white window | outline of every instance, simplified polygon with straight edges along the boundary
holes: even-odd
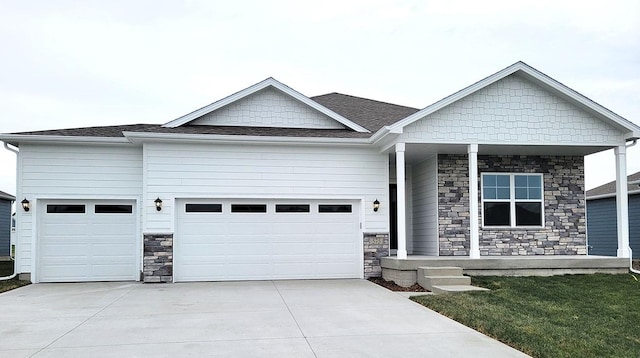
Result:
[[[544,226],[543,199],[543,174],[537,174],[485,173],[484,173],[482,173],[482,210],[483,226],[498,227],[540,227]]]

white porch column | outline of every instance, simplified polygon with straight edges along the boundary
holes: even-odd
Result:
[[[406,240],[406,205],[405,172],[405,143],[397,143],[395,147],[396,153],[397,204],[397,259],[407,259]]]
[[[626,145],[621,145],[614,149],[616,161],[616,198],[617,220],[617,232],[618,242],[617,257],[622,258],[629,258],[629,236],[628,201],[628,190],[626,164]]]
[[[469,182],[469,198],[470,220],[470,242],[469,257],[473,259],[480,258],[479,241],[479,224],[478,191],[478,166],[477,162],[478,146],[477,144],[469,144],[468,147]]]

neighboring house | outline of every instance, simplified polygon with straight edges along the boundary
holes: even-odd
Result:
[[[589,253],[593,255],[613,256],[617,256],[617,233],[616,210],[616,182],[614,181],[587,191],[587,231],[588,237]],[[633,259],[640,259],[640,172],[638,172],[627,177],[628,187],[629,237],[630,245],[633,250]]]
[[[520,61],[422,110],[335,93],[310,98],[271,78],[165,124],[139,124],[26,132],[0,135],[2,141],[18,148],[18,197],[27,199],[26,210],[17,210],[17,271],[37,282],[139,280],[147,282],[330,278],[358,278],[380,275],[379,257],[391,252],[403,261],[408,254],[463,257],[533,255],[587,255],[583,156],[615,147],[619,174],[625,173],[625,143],[640,136],[640,128]],[[624,221],[627,213],[621,211],[616,219]]]
[[[10,251],[11,225],[11,221],[12,205],[15,200],[15,197],[7,193],[0,191],[0,261],[10,260]]]

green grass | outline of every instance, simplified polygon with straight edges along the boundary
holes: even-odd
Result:
[[[10,280],[0,281],[0,293],[4,292],[20,287],[30,284],[28,281],[21,281],[16,278]],[[13,261],[0,261],[0,277],[10,276],[13,272]]]
[[[488,292],[477,292],[446,295],[413,297],[414,301],[503,342],[534,357],[640,357],[640,276],[628,274],[618,275],[595,274],[591,275],[573,275],[546,277],[472,277],[472,284],[492,289]]]

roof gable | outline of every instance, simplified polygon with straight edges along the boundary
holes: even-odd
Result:
[[[407,126],[462,99],[479,91],[486,87],[514,74],[534,84],[571,103],[609,125],[615,127],[629,138],[640,138],[640,127],[564,85],[539,71],[520,61],[437,102],[392,125],[388,128],[390,132],[400,133]]]
[[[272,78],[269,78],[261,82],[163,125],[162,127],[175,128],[189,123],[193,124],[198,119],[198,124],[215,125],[231,125],[244,126],[298,128],[309,128],[316,129],[321,128],[334,129],[346,127],[357,132],[369,132],[367,129],[349,120]],[[295,110],[304,110],[306,115],[313,114],[310,118],[300,120]],[[213,113],[225,109],[227,113]],[[230,113],[235,116],[233,118],[227,117]],[[260,108],[254,107],[259,104]]]
[[[272,87],[268,87],[263,89],[191,121],[189,125],[230,126],[257,127],[300,128],[317,129],[344,129],[345,126],[332,118],[297,101]]]
[[[417,141],[444,142],[474,142],[480,144],[498,144],[511,143],[540,145],[545,144],[572,144],[615,145],[623,139],[622,132],[607,121],[603,121],[580,107],[543,88],[535,83],[516,74],[512,74],[488,85],[404,127],[399,139],[406,142]]]

